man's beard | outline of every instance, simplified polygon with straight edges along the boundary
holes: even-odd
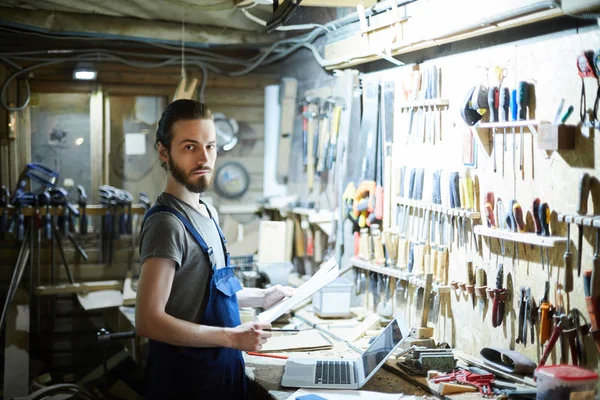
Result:
[[[211,187],[214,176],[211,174],[210,180],[207,175],[191,175],[195,172],[202,170],[208,170],[212,172],[211,168],[201,167],[193,170],[187,173],[173,162],[170,156],[168,163],[169,169],[173,177],[177,182],[185,187],[189,191],[193,193],[202,193]]]

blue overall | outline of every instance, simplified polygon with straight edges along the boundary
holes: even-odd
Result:
[[[242,354],[239,350],[221,347],[213,348],[200,348],[175,346],[150,339],[146,371],[146,399],[212,399],[214,395],[221,399],[246,399],[248,386]],[[218,231],[225,256],[225,267],[218,270],[214,257],[213,252],[187,218],[176,210],[164,205],[156,205],[146,213],[145,220],[157,212],[169,212],[175,215],[192,235],[209,259],[212,267],[208,301],[204,315],[199,323],[203,325],[226,327],[234,327],[241,324],[236,293],[242,289],[240,282],[234,275],[230,263],[230,258],[226,248],[226,241],[218,225],[209,213]]]

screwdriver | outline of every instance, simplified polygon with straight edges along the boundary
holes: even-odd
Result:
[[[511,121],[518,121],[518,111],[517,90],[513,89],[511,93]],[[513,161],[512,168],[514,173],[516,169],[516,131],[514,127],[510,130],[512,131]]]
[[[550,228],[549,226],[551,214],[548,204],[544,202],[540,204],[539,209],[539,217],[541,229],[541,236],[550,236]],[[550,268],[549,251],[546,247],[546,262],[548,265],[548,272],[550,272]]]
[[[517,225],[515,216],[514,212],[515,206],[519,204],[513,198],[509,204],[509,208],[507,213],[506,220],[507,224],[509,227],[513,232],[517,232]],[[515,240],[513,243],[513,250],[514,254],[518,259],[518,248],[517,243]]]
[[[490,113],[490,122],[498,122],[499,120],[498,110],[499,102],[499,91],[498,87],[491,87],[488,92],[488,105]],[[497,170],[495,138],[496,130],[495,126],[492,130],[493,160],[493,166],[494,174]]]
[[[577,213],[580,215],[587,215],[587,207],[588,199],[590,188],[590,175],[587,173],[583,173],[580,179],[577,208]],[[577,266],[578,278],[581,274],[582,256],[583,234],[583,225],[578,225],[578,257]]]
[[[563,256],[564,260],[565,272],[563,285],[566,292],[569,293],[573,291],[573,286],[572,263],[572,258],[573,256],[570,249],[570,224],[567,224],[567,241],[566,250]]]
[[[527,109],[529,100],[528,91],[529,86],[527,82],[521,81],[518,86],[518,120],[527,120]],[[520,127],[520,170],[524,169],[523,168],[523,160],[524,154],[523,147],[524,143],[523,138],[523,127]]]
[[[509,113],[510,97],[510,93],[508,88],[504,87],[500,92],[499,101],[499,110],[500,114],[499,116],[500,121],[505,122],[509,121]],[[504,154],[507,150],[506,141],[506,128],[503,128],[503,143],[502,166],[502,175],[504,178],[504,167],[505,163]]]

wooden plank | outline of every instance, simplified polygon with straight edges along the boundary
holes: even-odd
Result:
[[[141,70],[121,64],[103,63],[98,63],[93,66],[98,72],[96,82],[74,81],[72,76],[73,68],[64,68],[48,67],[36,69],[30,84],[38,81],[57,81],[87,84],[92,88],[97,84],[108,84],[125,83],[164,86],[176,86],[180,78],[180,67],[148,69]],[[278,74],[253,73],[241,76],[224,76],[209,72],[207,79],[207,90],[220,88],[231,89],[264,90],[265,86],[279,83]],[[187,70],[194,74],[199,74],[199,70],[192,67]],[[26,66],[27,62],[22,64]]]
[[[69,284],[65,284],[50,286],[38,286],[35,290],[36,295],[40,296],[60,294],[83,293],[101,290],[119,290],[125,287],[123,281],[112,280],[110,281],[104,281],[88,282]]]
[[[211,109],[217,106],[263,106],[264,102],[264,90],[250,89],[224,90],[220,88],[206,88],[204,101]]]
[[[430,37],[412,41],[407,40],[396,42],[391,52],[393,56],[409,53],[453,42],[483,35],[558,17],[562,15],[561,9],[553,9],[495,24],[491,26],[487,26],[455,34],[450,36]],[[334,69],[345,68],[381,59],[381,56],[373,54],[366,55],[373,52],[368,49],[367,41],[361,37],[359,32],[356,35],[324,46],[324,50],[325,60],[330,60],[343,58],[347,58],[353,54],[360,54],[364,56],[357,57],[348,61],[324,67],[329,70]],[[404,27],[404,37],[416,36],[423,36],[419,29],[423,30],[427,24],[412,24]],[[391,27],[381,29],[378,34],[384,35],[395,27]]]

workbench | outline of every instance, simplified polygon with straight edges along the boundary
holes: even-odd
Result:
[[[278,400],[286,399],[297,391],[293,388],[283,388],[280,384],[284,369],[285,360],[265,357],[253,356],[243,353],[246,364],[246,372],[249,378],[256,384],[258,392],[262,395],[261,399]],[[425,391],[386,369],[382,368],[363,386],[362,390],[373,391],[385,393],[401,393],[420,396],[426,395]],[[120,332],[133,330],[135,326],[135,307],[123,307],[107,310],[105,317],[110,329],[114,332]],[[277,354],[299,357],[356,357],[357,353],[347,346],[345,342],[329,338],[333,345],[333,349],[327,350],[299,352],[282,352]],[[138,338],[122,342],[139,365],[141,358],[139,348],[143,346],[144,339]]]

